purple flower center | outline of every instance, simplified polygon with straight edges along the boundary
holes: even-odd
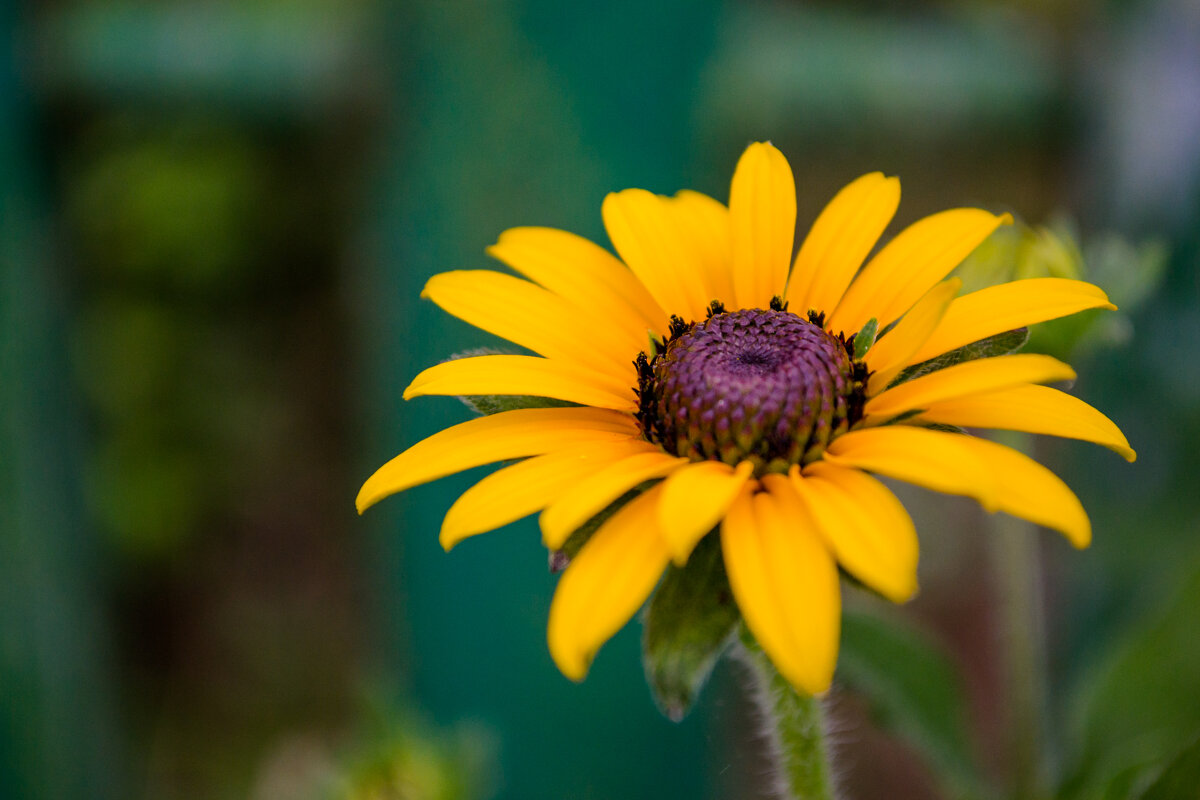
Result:
[[[754,463],[756,474],[786,471],[791,465],[807,463],[819,457],[832,437],[846,430],[861,406],[862,387],[844,342],[793,313],[773,310],[746,310],[715,314],[702,323],[676,329],[663,350],[652,359],[639,360],[639,419],[646,437],[668,451],[695,460],[718,460],[733,465],[747,459]]]

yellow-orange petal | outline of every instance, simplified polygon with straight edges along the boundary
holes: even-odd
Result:
[[[661,478],[686,463],[686,459],[668,455],[655,445],[647,442],[641,452],[635,453],[611,464],[575,484],[548,505],[539,518],[544,544],[551,549],[560,549],[572,533],[626,492],[645,481]]]
[[[748,627],[780,673],[798,690],[815,696],[824,693],[830,686],[836,662],[840,625],[840,590],[836,565],[813,522],[785,481],[755,494],[748,486],[728,510],[721,528],[722,551],[732,591]]]
[[[558,229],[539,227],[520,227],[506,230],[495,244],[487,249],[488,254],[558,295],[582,307],[600,307],[608,314],[616,314],[620,320],[632,319],[632,329],[641,335],[648,329],[662,335],[667,330],[667,316],[632,272],[618,259],[602,247],[578,235]]]
[[[689,320],[702,320],[713,291],[707,284],[703,265],[697,262],[693,246],[680,226],[678,210],[671,199],[640,189],[628,189],[607,195],[602,206],[602,214],[609,237],[620,256],[667,314],[676,314]]]
[[[978,459],[991,471],[996,482],[996,509],[1061,532],[1075,548],[1086,548],[1091,542],[1091,524],[1081,503],[1065,483],[1049,469],[1014,449],[983,439],[972,437],[962,437]]]
[[[961,208],[937,213],[910,225],[880,250],[865,267],[848,289],[828,323],[829,330],[850,334],[858,331],[872,318],[876,318],[881,330],[900,316],[934,285],[941,280],[1000,225],[1012,222],[1009,215],[995,215],[979,209]]]
[[[574,485],[616,461],[645,450],[641,439],[629,439],[623,441],[580,444],[524,460],[488,475],[461,495],[448,511],[441,526],[440,542],[447,551],[467,537],[493,530],[541,510]]]
[[[920,348],[938,326],[949,305],[957,294],[963,282],[957,278],[953,278],[937,285],[912,307],[897,324],[868,351],[865,361],[872,374],[868,383],[868,393],[874,395],[885,389],[911,360],[912,355]]]
[[[606,409],[580,408],[545,408],[512,410],[468,421],[443,430],[415,444],[382,466],[365,482],[355,500],[359,513],[385,497],[423,483],[474,467],[503,460],[542,454],[587,442],[617,441],[641,437],[636,422],[630,415]]]
[[[801,472],[796,466],[789,475],[793,485],[839,564],[864,584],[894,602],[905,602],[917,592],[918,537],[913,522],[902,504],[890,490],[876,479],[860,471],[816,461]]]
[[[664,539],[657,529],[656,506],[662,489],[653,487],[621,508],[595,532],[564,573],[558,584],[550,609],[547,638],[551,656],[564,675],[575,681],[583,680],[597,650],[631,618],[646,600],[669,561]]]
[[[900,183],[898,179],[885,177],[880,171],[860,177],[839,191],[818,217],[800,248],[790,273],[786,299],[791,307],[801,314],[810,309],[829,314],[837,306],[854,276],[894,216],[900,201]]]
[[[621,377],[629,374],[630,332],[616,327],[592,327],[579,324],[580,313],[575,305],[531,282],[490,270],[461,270],[434,275],[427,283],[422,294],[444,310],[470,324],[548,357],[582,364]]]
[[[824,460],[834,465],[864,470],[918,485],[944,493],[974,497],[989,511],[996,509],[997,484],[995,478],[966,443],[970,437],[901,425],[854,430],[837,438],[832,442],[823,456]]]
[[[670,474],[664,481],[662,499],[658,507],[659,523],[675,562],[680,565],[685,563],[696,544],[719,523],[725,512],[752,475],[753,465],[749,462],[742,462],[736,469],[719,461],[704,461],[684,466]]]
[[[626,380],[621,381],[608,374],[557,359],[518,355],[486,355],[457,359],[439,364],[422,371],[404,391],[404,399],[425,395],[521,395],[551,398],[590,406],[627,411],[636,410],[637,404],[633,389],[629,386],[636,378],[632,368]]]
[[[728,208],[715,199],[696,191],[684,190],[677,193],[668,206],[686,242],[692,251],[694,260],[704,278],[704,282],[710,300],[716,300],[732,310],[736,302],[732,280],[732,251],[730,218]]]
[[[834,441],[824,457],[834,464],[867,470],[942,492],[973,497],[989,512],[1002,511],[1062,532],[1075,547],[1085,547],[1090,541],[1091,527],[1081,504],[1067,486],[1050,470],[1011,448],[971,436],[899,425],[850,432]]]
[[[1043,383],[1074,379],[1076,373],[1068,365],[1049,356],[1034,354],[1015,354],[964,362],[897,385],[868,400],[864,407],[866,422],[884,421],[907,411],[926,408],[934,402],[1030,383]]]
[[[1076,439],[1097,443],[1116,452],[1130,462],[1136,460],[1136,454],[1119,428],[1105,415],[1082,400],[1050,387],[1027,385],[940,401],[929,405],[919,416],[920,420],[958,426],[1010,430]]]
[[[752,143],[740,158],[732,180],[729,205],[732,237],[733,286],[738,308],[767,308],[773,296],[783,293],[793,250],[796,218],[795,184],[792,171],[785,157],[770,143]]]
[[[1096,308],[1116,309],[1101,289],[1087,282],[1058,278],[1033,278],[992,286],[957,298],[950,305],[937,329],[910,359],[910,363],[918,363],[979,340],[1010,330]]]

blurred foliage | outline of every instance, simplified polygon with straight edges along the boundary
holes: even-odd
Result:
[[[1200,637],[1196,636],[1197,612],[1200,608],[1200,561],[1195,561],[1185,582],[1163,607],[1134,620],[1098,660],[1073,695],[1069,742],[1073,761],[1062,795],[1067,800],[1097,797],[1105,790],[1111,796],[1130,797],[1134,794],[1112,794],[1114,784],[1131,790],[1152,780],[1180,748],[1200,734],[1200,694],[1196,690],[1196,676],[1200,674]]]
[[[1118,307],[1118,311],[1098,310],[1085,312],[1033,326],[1027,349],[1065,359],[1127,344],[1133,335],[1131,318],[1159,288],[1165,277],[1169,254],[1165,241],[1152,239],[1136,244],[1114,232],[1108,232],[1089,237],[1081,248],[1076,224],[1062,216],[1043,226],[1032,226],[1021,222],[999,228],[952,273],[963,279],[963,293],[1000,283],[1031,278],[1050,277],[1083,280],[1099,286]]]
[[[248,270],[248,255],[261,246],[263,212],[271,202],[262,160],[241,136],[202,121],[180,121],[141,130],[133,123],[122,121],[88,137],[90,152],[67,187],[68,215],[79,238],[85,265],[102,279],[133,282],[171,293],[229,291]]]
[[[486,800],[494,795],[499,771],[496,763],[497,743],[493,732],[477,724],[462,723],[442,730],[428,724],[402,702],[374,700],[360,706],[351,729],[340,735],[292,732],[277,742],[258,766],[249,797],[253,800]]]
[[[867,699],[874,720],[885,729],[910,743],[934,767],[938,782],[947,788],[950,795],[961,800],[991,796],[992,790],[975,762],[971,747],[964,682],[959,669],[940,643],[893,614],[883,616],[847,611],[842,616],[842,650],[839,655],[838,680]]]
[[[448,733],[434,735],[419,726],[403,726],[405,715],[390,712],[380,730],[370,739],[360,744],[347,762],[328,797],[340,800],[482,800],[492,794],[497,765],[493,762],[495,746],[489,734],[478,728],[462,726]]]

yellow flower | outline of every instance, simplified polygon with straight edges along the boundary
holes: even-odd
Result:
[[[1102,290],[1084,282],[1050,277],[1016,281],[957,297],[960,281],[944,278],[1007,217],[968,207],[936,213],[904,229],[862,266],[898,208],[899,180],[871,173],[844,187],[821,213],[793,260],[796,208],[793,175],[785,157],[769,143],[756,143],[739,159],[727,205],[689,190],[668,199],[636,188],[609,195],[603,203],[603,221],[618,256],[569,232],[538,227],[507,230],[488,253],[529,280],[489,270],[448,272],[430,278],[423,294],[449,313],[538,354],[461,357],[418,374],[404,395],[524,395],[577,404],[508,410],[453,426],[413,446],[376,471],[356,500],[360,511],[392,493],[474,466],[520,458],[469,488],[447,512],[440,535],[444,547],[539,511],[545,546],[559,550],[574,531],[638,486],[651,485],[601,524],[561,577],[549,614],[549,652],[565,676],[582,680],[595,653],[643,604],[670,562],[685,563],[695,544],[716,528],[736,603],[748,627],[783,675],[799,689],[816,695],[829,688],[836,660],[840,622],[839,567],[888,599],[903,602],[916,592],[917,539],[909,514],[874,474],[976,499],[987,511],[1002,511],[1059,530],[1078,548],[1088,545],[1091,525],[1077,497],[1050,471],[1017,451],[945,426],[1007,429],[1089,440],[1135,458],[1119,428],[1093,407],[1043,384],[1075,377],[1069,366],[1047,356],[1006,354],[971,360],[938,357],[1016,328],[1094,308],[1114,308]]]

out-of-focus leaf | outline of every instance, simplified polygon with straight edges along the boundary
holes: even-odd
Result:
[[[1124,314],[1133,313],[1158,290],[1166,273],[1170,250],[1164,240],[1154,239],[1134,243],[1116,233],[1108,233],[1090,240],[1085,244],[1083,259],[1087,267],[1087,280],[1103,287],[1112,300]]]
[[[1200,796],[1200,736],[1179,753],[1166,766],[1154,782],[1139,796],[1137,800],[1180,800],[1184,798]]]
[[[730,642],[740,616],[728,583],[718,537],[710,533],[697,546],[684,567],[671,566],[648,606],[644,621],[643,662],[648,683],[658,707],[670,719],[677,722],[685,716],[708,678],[718,658]]]
[[[902,371],[889,386],[893,386],[966,361],[1009,354],[1023,347],[1029,336],[1028,329],[1023,327],[998,334],[960,347],[936,357],[911,366]]]
[[[933,642],[910,627],[892,619],[885,620],[865,614],[845,613],[837,679],[865,699],[878,723],[909,743],[925,756],[952,796],[961,798],[982,796],[984,790],[971,756],[965,711],[966,705],[959,672],[945,653]]]
[[[1197,678],[1200,674],[1200,638],[1197,634],[1197,610],[1200,606],[1200,565],[1196,566],[1170,602],[1156,614],[1151,614],[1115,644],[1073,698],[1072,724],[1074,735],[1067,740],[1083,743],[1073,759],[1074,765],[1060,793],[1063,798],[1089,798],[1101,796],[1100,788],[1109,785],[1121,772],[1158,762],[1164,753],[1174,752],[1181,744],[1193,738],[1200,715],[1200,693],[1197,689]]]

